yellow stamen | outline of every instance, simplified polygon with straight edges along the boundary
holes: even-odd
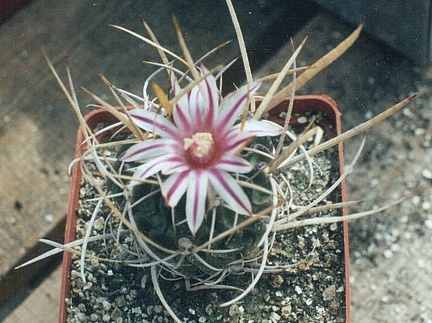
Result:
[[[203,133],[200,133],[200,132],[193,135],[192,138],[185,138],[184,141],[184,150],[191,150],[191,151],[195,156],[200,158],[201,157],[207,156],[210,152],[213,144],[214,143],[213,139],[212,134],[207,132]]]

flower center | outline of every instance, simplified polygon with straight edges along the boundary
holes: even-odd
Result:
[[[214,141],[211,133],[205,132],[198,132],[191,137],[193,138],[184,138],[184,150],[188,150],[193,156],[200,158],[205,157],[209,155],[212,149]]]

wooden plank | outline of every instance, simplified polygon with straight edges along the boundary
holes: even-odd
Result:
[[[60,290],[61,268],[57,267],[50,275],[46,277],[40,286],[33,292],[16,308],[2,321],[5,323],[28,322],[37,323],[56,322],[58,315],[57,309],[59,300]]]
[[[7,129],[0,138],[0,144],[3,148],[3,152],[0,156],[0,171],[3,185],[1,201],[2,205],[2,213],[0,234],[2,242],[0,249],[1,260],[0,269],[2,274],[0,284],[2,291],[0,298],[0,305],[33,279],[36,272],[46,266],[48,262],[41,263],[32,268],[27,268],[14,272],[13,267],[29,258],[46,250],[41,244],[37,243],[37,239],[43,237],[38,234],[48,235],[49,232],[53,232],[52,238],[61,240],[61,233],[64,227],[63,217],[65,213],[64,202],[67,196],[68,182],[66,176],[58,174],[66,174],[67,168],[67,154],[55,164],[45,160],[40,150],[50,149],[46,146],[53,144],[46,141],[43,137],[43,133],[35,122],[25,114],[16,113],[13,121],[9,122]],[[49,260],[58,263],[58,258]]]

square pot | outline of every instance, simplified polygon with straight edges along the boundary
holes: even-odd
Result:
[[[340,114],[334,101],[326,95],[308,95],[306,96],[297,96],[294,101],[294,105],[292,117],[290,123],[294,125],[300,122],[299,118],[308,114],[315,114],[319,113],[320,117],[318,124],[323,129],[326,136],[330,138],[335,136],[341,133]],[[72,176],[65,233],[65,244],[72,242],[76,239],[76,227],[78,216],[80,193],[82,176],[80,168],[77,162],[72,169]],[[63,265],[60,304],[59,323],[65,323],[67,320],[67,306],[64,298],[68,298],[71,292],[71,284],[70,286],[72,257],[71,253],[65,252],[63,258]],[[350,322],[350,297],[349,274],[349,253],[348,230],[348,223],[345,221],[341,227],[343,238],[343,258],[345,262],[344,270],[345,316],[345,321]],[[106,111],[100,110],[96,110],[89,113],[85,119],[90,128],[93,129],[100,123],[113,123],[117,121],[115,117]],[[266,119],[281,123],[281,118],[278,116],[286,110],[288,99],[272,109]],[[83,132],[79,128],[77,136],[77,141],[75,157],[79,157],[85,149]],[[343,173],[343,167],[344,163],[342,142],[337,146],[339,161],[339,173],[336,177]],[[341,202],[346,200],[345,191],[345,182],[343,181],[339,188],[340,190]],[[346,210],[344,207],[341,214],[346,215]]]

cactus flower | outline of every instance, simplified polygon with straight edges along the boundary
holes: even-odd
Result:
[[[160,172],[164,180],[160,188],[168,206],[175,207],[186,192],[185,216],[190,230],[194,236],[203,221],[208,208],[207,199],[215,194],[233,211],[243,215],[252,215],[252,208],[249,199],[233,175],[250,172],[253,166],[238,154],[255,136],[269,136],[280,135],[285,129],[274,123],[261,120],[250,120],[240,123],[239,119],[243,111],[260,84],[256,82],[242,87],[221,100],[215,78],[205,67],[201,67],[202,80],[185,95],[179,98],[173,107],[171,116],[167,117],[149,109],[133,109],[128,113],[136,125],[142,129],[155,134],[154,138],[137,143],[130,147],[121,158],[123,161],[142,163],[135,170],[133,177],[137,179],[145,179]],[[181,89],[175,80],[173,86],[174,95],[178,95]],[[132,186],[138,184],[137,180],[130,182]]]

